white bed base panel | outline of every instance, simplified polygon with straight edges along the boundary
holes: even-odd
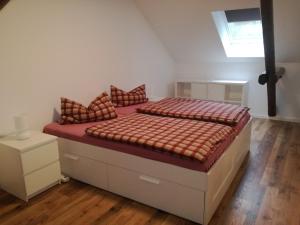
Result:
[[[207,225],[214,213],[241,165],[250,148],[251,124],[251,120],[249,122],[226,151],[214,165],[208,173],[196,171],[165,163],[144,158],[116,151],[82,143],[62,138],[59,138],[60,161],[63,173],[73,178],[103,189],[143,203],[179,216],[201,224]]]

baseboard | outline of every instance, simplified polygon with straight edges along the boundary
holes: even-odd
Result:
[[[282,116],[271,117],[264,115],[262,115],[252,114],[252,117],[260,119],[266,119],[271,120],[282,121],[289,122],[300,123],[300,118],[292,117],[280,117]]]

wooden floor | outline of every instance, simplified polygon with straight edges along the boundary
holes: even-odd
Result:
[[[300,225],[300,124],[263,120],[255,120],[253,126],[251,152],[232,184],[209,225]],[[66,225],[70,224],[75,225],[135,225],[151,224],[160,225],[183,224],[187,225],[196,224],[177,217],[121,197],[72,180],[70,183],[59,185],[44,193],[34,198],[27,204],[0,190],[0,225],[34,225],[41,224]]]

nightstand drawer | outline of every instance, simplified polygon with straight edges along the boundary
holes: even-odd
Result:
[[[25,184],[26,188],[27,196],[29,196],[37,192],[38,192],[44,188],[59,181],[61,176],[60,171],[60,166],[59,162],[56,162],[46,167],[25,176]]]
[[[58,161],[59,158],[57,141],[55,141],[50,143],[36,148],[30,151],[23,153],[21,156],[23,168],[23,172],[25,175],[31,172],[46,166],[56,161]]]

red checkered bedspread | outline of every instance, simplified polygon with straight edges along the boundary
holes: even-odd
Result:
[[[137,109],[138,112],[143,113],[164,116],[179,118],[186,118],[199,120],[213,122],[223,123],[229,125],[234,125],[238,123],[249,110],[249,108],[235,105],[209,101],[191,99],[179,98],[166,98],[162,100],[154,103],[147,104],[146,106]]]
[[[177,154],[198,160],[202,162],[206,160],[209,155],[215,150],[218,144],[233,132],[233,128],[225,125],[214,123],[192,120],[186,120],[173,118],[153,116],[144,114],[135,113],[127,116],[101,123],[86,129],[86,133],[91,136],[97,137],[101,139],[105,139],[110,140],[149,147],[155,149]]]

